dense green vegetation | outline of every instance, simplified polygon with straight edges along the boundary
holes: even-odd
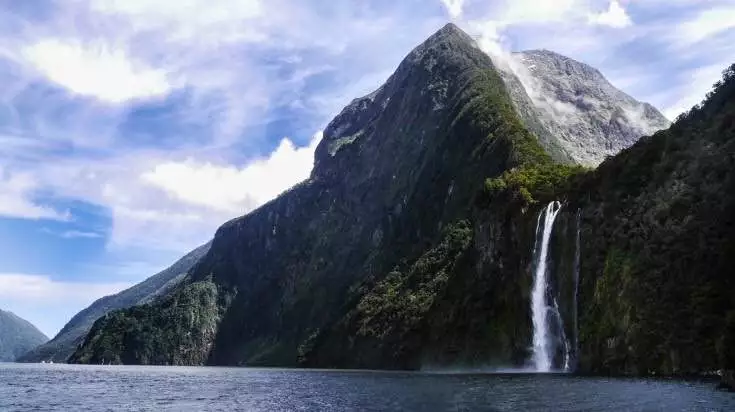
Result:
[[[453,271],[453,266],[462,253],[469,247],[472,236],[472,232],[467,221],[462,221],[447,228],[442,242],[419,258],[410,268],[402,273],[399,268],[391,272],[360,300],[356,308],[356,316],[359,316],[357,336],[370,336],[380,339],[395,331],[401,334],[411,329],[431,307],[436,297],[447,284],[449,276]]]
[[[149,364],[178,365],[201,364],[207,359],[219,319],[218,295],[217,286],[210,282],[196,282],[179,289],[174,294],[157,304],[146,304],[124,310],[112,311],[95,322],[83,345],[69,358],[69,363],[118,364]]]
[[[735,103],[735,66],[731,66],[703,103],[680,117],[670,129],[647,138],[604,163],[581,184],[578,203],[583,210],[582,306],[581,337],[584,369],[595,372],[632,373],[695,373],[733,367],[730,360],[735,347],[730,346],[735,299],[732,271],[735,264]]]
[[[324,362],[368,366],[378,361],[386,368],[408,367],[412,357],[420,348],[421,342],[410,335],[418,333],[426,317],[438,298],[444,295],[451,276],[455,276],[458,262],[470,247],[473,235],[469,222],[462,221],[444,228],[441,242],[416,260],[410,267],[397,266],[384,278],[373,285],[368,282],[352,293],[358,297],[358,303],[335,325],[323,336],[317,334],[311,337],[300,350],[300,363],[305,364],[320,364]],[[331,358],[317,360],[318,356]],[[312,353],[316,347],[320,353]]]
[[[0,310],[0,362],[9,362],[14,361],[23,354],[37,346],[46,342],[48,338],[34,326],[25,320],[20,318],[13,313]]]
[[[561,164],[546,162],[539,162],[526,165],[506,171],[501,176],[494,178],[488,178],[485,183],[484,192],[481,200],[485,202],[505,202],[510,206],[518,204],[524,207],[531,206],[558,199],[562,196],[567,196],[576,181],[588,170],[582,166]]]

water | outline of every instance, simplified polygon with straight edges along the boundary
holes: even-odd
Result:
[[[573,349],[575,365],[569,365],[569,370],[576,366],[579,348],[579,335],[578,318],[579,320],[578,309],[579,281],[581,262],[581,214],[582,210],[578,208],[576,218],[576,227],[575,250],[573,273],[574,289],[572,311],[573,309],[573,328],[574,336]]]
[[[237,411],[378,411],[391,410],[464,411],[720,411],[735,411],[735,395],[714,390],[714,384],[658,380],[584,378],[561,374],[440,374],[397,372],[291,370],[275,369],[106,366],[0,364],[0,411]]]
[[[552,371],[553,347],[549,329],[549,313],[552,309],[547,302],[547,277],[548,249],[554,222],[561,208],[561,203],[552,201],[539,216],[537,224],[537,239],[539,230],[543,230],[538,245],[534,245],[534,255],[537,255],[533,286],[531,296],[531,301],[533,332],[533,364],[537,372],[548,372]],[[557,316],[558,320],[561,323],[561,317]],[[543,215],[543,227],[541,225]]]
[[[561,335],[560,338],[564,348],[563,367],[563,371],[567,372],[571,372],[571,366],[570,361],[571,357],[570,350],[570,344],[566,335],[562,317],[559,308],[556,298],[554,298],[553,313],[556,324],[557,329]]]

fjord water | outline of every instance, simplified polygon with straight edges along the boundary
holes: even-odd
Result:
[[[655,380],[584,378],[561,374],[451,374],[395,372],[301,370],[233,368],[105,366],[14,364],[0,364],[0,411],[99,411],[179,411],[196,410],[291,411],[302,410],[329,411],[442,410],[529,411],[720,411],[735,410],[735,395],[715,391],[713,384]]]

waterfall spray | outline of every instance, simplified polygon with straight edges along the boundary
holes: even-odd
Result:
[[[538,254],[531,298],[533,333],[533,362],[536,372],[551,372],[553,355],[549,330],[548,315],[550,308],[547,302],[547,265],[549,244],[554,222],[561,208],[561,204],[556,201],[550,203],[539,216],[537,228],[537,240],[539,244],[534,247],[534,255]],[[538,237],[538,229],[542,229],[541,238]],[[541,215],[545,217],[541,226]]]

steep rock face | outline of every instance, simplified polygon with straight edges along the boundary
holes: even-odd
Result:
[[[43,361],[65,362],[82,342],[96,320],[112,311],[132,307],[150,302],[158,297],[166,295],[178,285],[196,262],[208,252],[210,244],[208,243],[197,248],[183,257],[168,268],[140,283],[115,295],[103,297],[73,317],[51,341],[37,347],[20,357],[17,361],[24,362],[38,362]]]
[[[461,251],[468,243],[461,221],[471,216],[473,201],[486,176],[495,176],[513,166],[551,161],[533,136],[525,129],[515,113],[503,83],[488,56],[479,50],[468,35],[449,24],[408,55],[388,81],[375,93],[353,102],[328,125],[315,156],[315,167],[310,179],[246,216],[227,223],[218,230],[209,253],[193,268],[190,281],[167,299],[145,311],[127,310],[99,323],[73,358],[85,362],[91,354],[112,351],[108,356],[136,363],[166,363],[181,360],[180,348],[167,346],[161,339],[170,336],[176,322],[161,322],[155,312],[163,307],[175,309],[180,295],[185,289],[204,282],[217,285],[219,317],[208,359],[191,363],[296,365],[317,337],[359,301],[362,291],[383,280],[396,267],[416,266],[414,274],[426,273],[421,258],[448,273],[459,264]],[[148,330],[148,347],[168,347],[160,357],[130,350],[124,342],[134,340],[135,330]],[[360,366],[389,365],[377,356]],[[520,343],[507,343],[509,355]]]
[[[599,71],[585,64],[547,50],[532,50],[513,54],[504,73],[504,77],[513,93],[514,102],[520,113],[528,112],[531,104],[535,109],[535,117],[529,114],[527,124],[541,139],[547,150],[562,161],[560,151],[577,163],[587,166],[596,166],[606,158],[635,143],[640,137],[650,135],[659,130],[666,128],[671,124],[659,111],[649,104],[640,102],[614,87]]]
[[[20,356],[35,347],[47,341],[49,339],[32,324],[10,312],[0,310],[0,362],[10,362],[14,361]]]

